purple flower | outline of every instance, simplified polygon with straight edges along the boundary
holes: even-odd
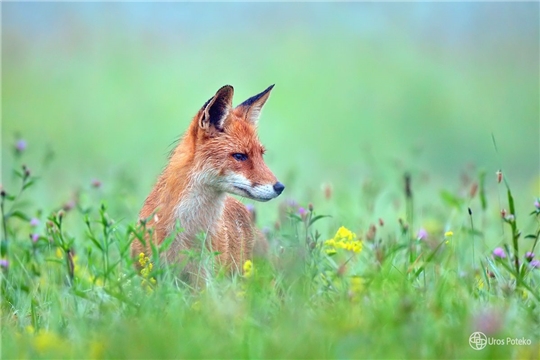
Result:
[[[498,333],[501,329],[503,324],[503,318],[500,311],[496,309],[487,309],[477,314],[473,318],[473,322],[475,331],[480,331],[486,334],[494,334]]]
[[[286,205],[290,207],[295,207],[299,204],[293,199],[287,199],[286,201]]]
[[[9,265],[9,263],[7,259],[0,259],[0,267],[7,269]]]
[[[423,228],[422,228],[418,231],[417,235],[417,239],[420,240],[424,240],[426,239],[428,235],[427,231]]]
[[[31,227],[35,227],[39,226],[40,222],[39,219],[35,218],[32,218],[30,221],[30,225]]]
[[[525,255],[525,259],[530,262],[532,261],[535,256],[535,254],[531,252],[527,252]]]
[[[306,209],[302,207],[299,207],[298,212],[302,218],[303,217],[306,215]]]
[[[27,142],[23,139],[18,139],[15,145],[15,150],[20,153],[24,151],[27,147]]]
[[[30,235],[30,237],[33,243],[34,241],[34,243],[37,242],[39,239],[39,234],[35,233],[34,233]]]
[[[536,269],[540,268],[540,260],[533,260],[529,263],[532,268],[536,268]]]
[[[507,257],[506,256],[504,249],[500,247],[498,247],[493,250],[493,255],[495,258],[499,258],[503,259]]]
[[[538,199],[536,199],[534,203],[534,205],[536,209],[540,210],[540,200]]]

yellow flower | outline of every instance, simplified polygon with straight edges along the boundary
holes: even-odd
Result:
[[[342,249],[356,253],[360,253],[362,249],[362,242],[356,238],[356,234],[352,232],[348,229],[342,226],[338,230],[333,238],[325,241],[324,246],[326,247],[325,251],[328,255],[332,255],[336,253],[336,249]]]
[[[477,275],[476,277],[477,283],[477,287],[480,291],[481,290],[484,288],[484,280],[481,276]]]
[[[62,340],[59,336],[52,332],[44,331],[35,336],[34,341],[34,347],[38,353],[42,353],[54,350],[58,350],[63,347]]]
[[[140,271],[141,276],[143,277],[142,284],[146,289],[149,294],[153,291],[153,285],[155,285],[157,281],[154,277],[149,277],[153,269],[153,264],[150,260],[142,251],[139,255],[139,263],[142,268]]]
[[[141,252],[139,255],[139,263],[141,267],[145,267],[147,262],[148,262],[149,258],[145,256],[145,254]]]
[[[352,276],[350,282],[350,288],[353,293],[360,293],[364,288],[364,280],[359,276]]]
[[[349,295],[350,299],[354,302],[358,300],[361,293],[363,292],[364,288],[364,279],[359,276],[352,276],[350,279],[349,291]]]
[[[105,345],[101,342],[97,341],[91,341],[89,345],[89,357],[92,359],[100,359],[104,358],[105,349]]]
[[[346,228],[342,226],[338,229],[338,230],[335,236],[335,238],[342,239],[346,240],[351,241],[355,238],[356,238],[356,235]]]
[[[446,232],[445,232],[444,236],[447,237],[452,237],[454,235],[453,231],[448,231]]]
[[[244,277],[248,278],[252,276],[253,274],[253,264],[251,260],[247,260],[244,264],[243,267]]]

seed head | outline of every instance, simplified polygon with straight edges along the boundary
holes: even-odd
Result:
[[[496,173],[497,179],[497,183],[501,183],[503,178],[503,175],[501,170],[498,170]]]

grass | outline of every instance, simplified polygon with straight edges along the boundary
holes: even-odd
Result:
[[[417,216],[413,177],[404,177],[403,204],[394,207],[395,214],[351,231],[348,223],[327,237],[321,225],[332,220],[317,212],[317,203],[302,207],[290,200],[282,203],[275,217],[278,225],[267,233],[272,245],[269,259],[253,259],[244,273],[227,276],[215,270],[201,290],[180,281],[175,275],[177,270],[161,266],[156,260],[160,249],[149,259],[131,259],[128,247],[138,231],[133,221],[112,219],[104,199],[113,195],[99,194],[99,183],[81,192],[72,207],[34,214],[32,204],[25,195],[39,179],[26,168],[15,170],[22,191],[3,190],[1,201],[5,232],[2,242],[2,258],[10,262],[2,264],[2,357],[7,358],[240,358],[440,358],[536,358],[540,351],[538,327],[540,298],[538,260],[525,252],[534,252],[540,233],[540,205],[531,206],[532,231],[523,233],[521,226],[528,218],[515,216],[512,192],[504,181],[499,182],[499,192],[506,197],[502,202],[507,210],[503,217],[490,213],[486,207],[466,221],[472,203],[484,201],[488,204],[496,196],[473,184],[467,200],[446,192],[447,205],[432,208],[433,213],[443,214],[444,224],[438,221],[418,234],[412,224]],[[488,346],[484,351],[474,351],[469,345],[469,335],[478,330],[496,339],[523,339],[526,345]],[[502,232],[504,241],[495,252],[486,240],[487,234]],[[204,266],[212,266],[212,254],[190,254]],[[326,201],[332,206],[339,206],[330,188],[325,190]],[[141,262],[142,272],[135,271],[134,262]],[[407,216],[396,221],[405,208]],[[376,196],[372,201],[376,204],[383,199]]]
[[[533,359],[540,357],[539,270],[536,256],[540,227],[538,160],[538,27],[512,34],[514,15],[488,4],[501,21],[476,28],[463,27],[467,35],[450,44],[413,35],[406,18],[396,17],[382,28],[362,32],[344,20],[370,17],[370,4],[283,4],[279,5],[225,4],[210,14],[208,4],[166,8],[195,18],[187,28],[153,34],[103,16],[99,26],[74,12],[63,18],[59,6],[52,11],[66,21],[54,21],[53,32],[28,29],[12,9],[47,14],[33,5],[2,4],[6,28],[2,40],[2,163],[1,322],[2,358],[422,358]],[[258,134],[268,151],[265,161],[287,188],[281,198],[255,206],[258,224],[267,234],[271,244],[269,257],[246,265],[247,273],[224,276],[217,268],[201,290],[176,278],[177,270],[164,267],[153,253],[138,273],[127,250],[137,231],[136,215],[165,161],[168,150],[198,108],[226,82],[235,86],[235,104],[276,82],[276,86],[262,116]],[[468,337],[478,330],[497,340],[524,339],[526,345],[489,345],[481,351],[471,349]],[[282,13],[295,18],[296,27],[275,27],[269,19],[282,22]],[[212,253],[190,254],[205,267],[212,267]],[[529,25],[531,12],[522,3],[521,21]],[[434,11],[432,21],[451,26]],[[107,8],[84,4],[99,14]]]

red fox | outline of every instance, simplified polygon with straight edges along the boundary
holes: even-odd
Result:
[[[148,239],[158,246],[174,230],[178,221],[183,230],[176,235],[169,248],[162,256],[168,263],[178,263],[183,259],[182,252],[194,248],[197,236],[202,232],[206,233],[207,245],[219,253],[217,261],[230,270],[240,270],[245,261],[252,258],[255,241],[267,242],[262,234],[254,225],[250,213],[242,203],[226,193],[233,194],[259,201],[268,201],[280,195],[285,188],[263,161],[264,148],[257,137],[256,126],[263,106],[267,100],[274,85],[245,101],[236,107],[232,108],[233,86],[227,85],[221,88],[202,107],[194,117],[187,131],[171,155],[168,163],[145,202],[138,217],[142,220],[149,219],[147,226],[152,229],[152,238]],[[142,252],[149,253],[151,244],[144,245],[136,239],[132,244],[132,253],[135,257]]]

